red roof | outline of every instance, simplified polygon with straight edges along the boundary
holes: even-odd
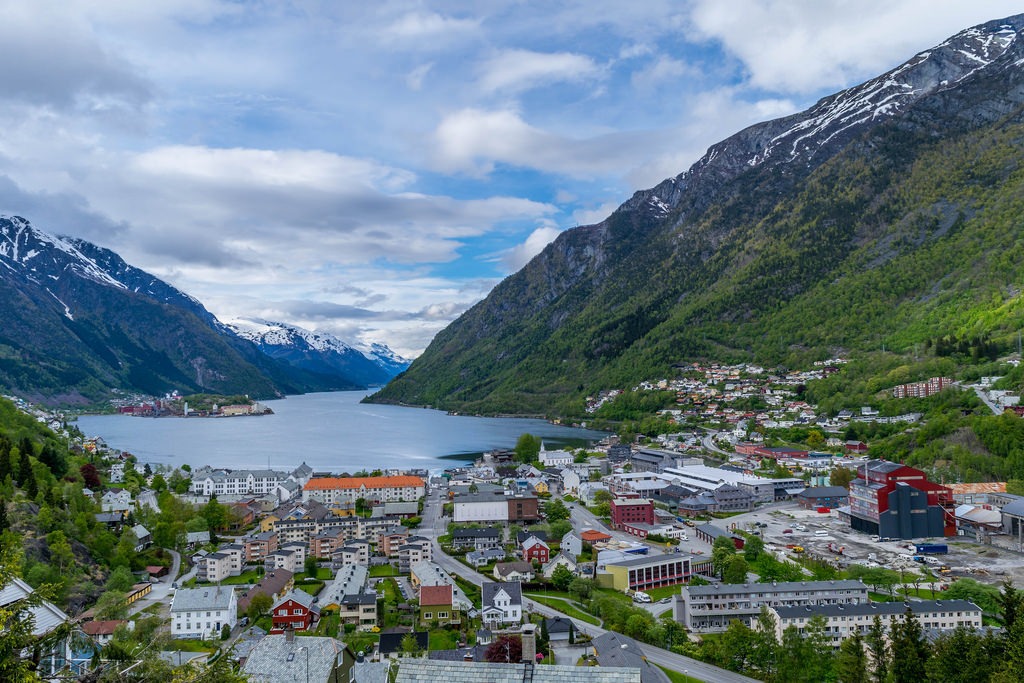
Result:
[[[365,486],[367,489],[380,488],[419,487],[425,486],[424,481],[418,477],[406,475],[398,476],[374,477],[324,477],[312,479],[304,486],[304,490],[349,489],[357,489]]]
[[[86,634],[91,636],[102,635],[112,635],[117,627],[128,622],[121,620],[99,621],[94,620],[86,622],[82,624],[82,629]]]
[[[608,540],[612,538],[610,535],[596,530],[585,530],[580,535],[581,539],[590,543]]]
[[[452,605],[453,597],[452,585],[442,585],[440,586],[422,586],[420,590],[420,606],[431,606]]]

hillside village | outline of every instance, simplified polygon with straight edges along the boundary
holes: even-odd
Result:
[[[993,624],[992,582],[1024,580],[1016,564],[1024,539],[1024,497],[1006,493],[1006,485],[939,485],[915,468],[869,458],[867,443],[829,436],[821,451],[768,445],[743,424],[816,424],[836,435],[852,421],[878,419],[868,411],[825,419],[778,384],[802,382],[828,368],[758,381],[751,367],[703,368],[707,379],[650,383],[639,390],[671,389],[686,406],[673,419],[711,410],[721,427],[659,436],[646,445],[609,438],[587,450],[554,449],[526,434],[516,450],[487,452],[473,464],[435,473],[417,470],[336,474],[316,472],[303,462],[292,471],[153,468],[65,427],[62,416],[20,405],[88,454],[98,476],[82,493],[95,504],[94,521],[120,540],[129,556],[130,580],[106,588],[95,600],[62,607],[44,600],[34,608],[38,633],[51,648],[35,660],[44,676],[110,672],[114,654],[143,632],[162,633],[165,660],[180,656],[206,667],[225,656],[254,680],[285,680],[296,673],[296,652],[316,658],[314,680],[379,680],[383,672],[446,661],[503,662],[498,645],[516,641],[520,662],[568,665],[583,661],[644,671],[651,648],[693,666],[710,666],[718,680],[733,680],[701,642],[703,634],[727,631],[734,622],[756,631],[767,610],[780,640],[792,620],[815,617],[837,648],[879,613],[895,628],[906,607],[888,599],[912,586],[930,585],[906,594],[916,619],[934,632]],[[757,395],[772,408],[736,411],[728,403]],[[26,598],[33,587],[19,578],[5,590]],[[68,626],[87,639],[56,638]],[[773,580],[773,592],[765,593],[758,581]],[[631,656],[609,654],[625,643]]]

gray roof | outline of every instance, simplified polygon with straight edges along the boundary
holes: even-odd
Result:
[[[192,589],[177,589],[171,602],[170,612],[202,610],[225,610],[230,607],[233,590],[232,586],[222,586],[218,585]]]
[[[312,683],[325,683],[329,681],[340,655],[343,651],[344,645],[333,638],[309,636],[288,640],[285,634],[266,636],[252,649],[242,670],[253,679],[266,683],[282,683],[308,679]]]
[[[599,667],[580,667],[560,665],[536,666],[521,663],[511,664],[495,664],[483,662],[440,661],[428,659],[404,659],[400,662],[396,683],[435,683],[440,680],[450,683],[521,683],[525,680],[531,680],[536,683],[640,683],[641,678],[639,669],[607,669]]]
[[[314,600],[312,595],[302,590],[293,589],[281,598],[273,605],[273,609],[277,609],[277,607],[286,602],[291,600],[299,604],[308,609],[312,609],[318,611],[314,605]]]
[[[1006,514],[1024,517],[1024,498],[1017,500],[1015,500],[1001,508],[1001,512]]]
[[[721,536],[732,537],[732,533],[710,523],[706,523],[696,527],[696,531],[702,532],[716,539]]]
[[[854,604],[842,604],[774,607],[780,618],[790,618],[811,617],[818,615],[829,617],[842,615],[857,616],[898,616],[903,614],[909,609],[915,614],[938,612],[960,611],[981,613],[981,608],[968,600],[925,600],[923,601],[895,602],[884,603],[873,602]]]
[[[33,636],[40,636],[48,633],[69,620],[68,616],[56,606],[48,601],[43,600],[40,604],[26,608],[33,618],[33,625],[32,632]],[[0,607],[5,607],[11,604],[27,598],[35,592],[33,588],[20,578],[13,577],[11,581],[0,589]]]
[[[498,529],[492,528],[469,528],[467,529],[457,529],[453,530],[452,535],[453,539],[462,538],[485,538],[498,537],[500,534]]]
[[[837,580],[835,581],[779,582],[773,583],[718,584],[685,586],[682,590],[692,596],[731,594],[743,594],[765,592],[817,591],[826,590],[858,590],[866,588],[861,580]]]
[[[504,590],[510,597],[513,604],[522,604],[522,599],[521,584],[518,582],[483,582],[481,589],[481,599],[482,607],[490,606],[494,604],[494,598],[500,590]]]
[[[631,667],[639,670],[641,683],[670,683],[668,677],[661,669],[647,661],[636,641],[631,638],[615,632],[609,631],[593,640],[592,644],[601,668],[612,667],[616,668]]]
[[[833,497],[846,497],[850,494],[845,487],[839,486],[820,486],[818,487],[811,487],[807,488],[802,492],[796,495],[802,498]]]
[[[665,561],[675,561],[680,560],[693,561],[693,558],[689,554],[681,553],[676,554],[646,555],[640,555],[632,559],[626,559],[607,562],[606,565],[621,567],[636,567],[659,564]]]

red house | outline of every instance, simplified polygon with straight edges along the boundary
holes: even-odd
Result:
[[[313,601],[313,596],[301,590],[293,590],[280,599],[272,608],[272,627],[270,634],[283,633],[287,629],[292,629],[296,631],[303,631],[311,629],[314,623],[319,617],[319,608]]]
[[[538,561],[541,564],[546,564],[549,560],[550,550],[546,543],[533,535],[523,541],[521,548],[523,559],[528,562]]]
[[[635,499],[613,498],[610,502],[610,508],[612,528],[622,530],[627,523],[654,524],[654,507],[652,501],[645,499]]]

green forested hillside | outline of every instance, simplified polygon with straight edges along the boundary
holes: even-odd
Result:
[[[1024,276],[1024,126],[1019,102],[982,121],[978,110],[997,84],[987,82],[922,103],[910,115],[866,129],[823,163],[808,169],[768,165],[755,167],[676,206],[668,217],[621,209],[600,225],[571,231],[439,335],[424,355],[373,400],[428,404],[463,411],[580,414],[585,394],[666,374],[671,363],[689,359],[795,364],[835,355],[883,349],[931,354],[970,340],[983,339],[985,356],[1013,350],[1024,319],[1020,294]]]

